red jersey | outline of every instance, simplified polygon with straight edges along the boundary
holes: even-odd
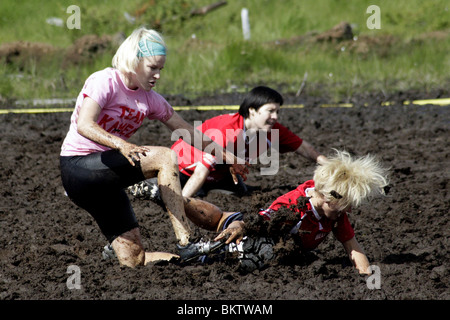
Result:
[[[270,148],[272,136],[270,131],[265,138],[260,136],[260,140],[266,138],[266,141],[247,141],[244,125],[244,117],[237,113],[233,114],[225,114],[214,117],[204,122],[196,128],[213,140],[219,145],[236,156],[249,162],[256,159]],[[201,163],[207,167],[210,172],[206,182],[217,182],[225,178],[229,173],[228,165],[224,165],[222,159],[217,159],[209,153],[201,151],[180,139],[170,148],[177,153],[179,168],[180,172],[190,177],[196,168],[197,163]],[[288,129],[277,122],[271,130],[278,130],[278,152],[283,153],[296,151],[304,141]]]
[[[282,207],[291,208],[293,214],[297,214],[299,219],[298,223],[294,226],[291,232],[300,234],[301,244],[303,249],[308,250],[314,249],[324,240],[328,233],[333,232],[336,238],[342,243],[354,238],[354,231],[349,221],[346,213],[341,214],[337,220],[332,220],[324,216],[320,217],[315,209],[308,200],[304,206],[297,206],[299,197],[307,197],[314,189],[314,180],[309,180],[299,186],[295,189],[279,197],[270,205],[268,209],[259,212],[265,219],[270,220],[273,214]]]

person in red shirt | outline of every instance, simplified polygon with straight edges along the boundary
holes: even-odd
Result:
[[[278,114],[283,103],[283,98],[276,90],[263,86],[259,86],[252,89],[244,99],[238,113],[220,115],[207,120],[196,128],[202,132],[220,145],[236,155],[239,159],[244,159],[251,164],[272,147],[277,148],[279,153],[294,152],[312,161],[320,163],[327,159],[313,148],[311,144],[302,139],[278,122]],[[230,173],[230,166],[215,157],[192,146],[180,138],[171,148],[177,153],[180,173],[180,178],[183,188],[183,196],[189,197],[194,196],[202,187],[204,193],[214,188],[236,190],[235,184]],[[276,130],[278,134],[276,138],[271,134]]]
[[[273,153],[274,148],[278,153],[294,152],[312,161],[319,163],[326,161],[326,157],[322,155],[309,143],[302,139],[278,122],[278,114],[283,103],[283,98],[276,90],[263,86],[259,86],[252,89],[244,99],[237,113],[220,115],[207,120],[196,127],[196,128],[239,159],[243,159],[251,164],[255,164],[258,160],[264,164],[272,164],[269,168],[261,168],[261,174],[275,174],[278,170],[278,162],[267,156],[270,150],[271,157],[275,158],[279,155]],[[171,148],[177,155],[183,196],[190,197],[197,195],[204,196],[210,189],[223,189],[232,191],[242,196],[249,193],[248,187],[244,183],[246,176],[233,175],[229,164],[207,152],[202,151],[186,137],[181,135],[180,139],[173,144]],[[154,188],[155,180],[147,180],[130,187],[129,190],[134,196],[144,198],[149,195],[145,191]]]
[[[354,158],[348,152],[336,150],[336,154],[327,158],[327,162],[317,166],[314,172],[313,179],[300,184],[297,188],[279,197],[266,209],[260,211],[259,215],[266,220],[271,220],[285,208],[292,213],[293,217],[281,221],[283,225],[290,224],[288,229],[302,251],[312,250],[318,247],[328,234],[332,233],[342,244],[357,270],[362,274],[370,274],[369,262],[362,248],[356,239],[354,231],[349,221],[348,213],[370,197],[378,194],[384,194],[388,184],[387,171],[374,156],[369,155]],[[201,200],[196,199],[192,202],[188,201],[185,208],[186,214],[195,224],[209,230],[218,230],[219,234],[213,241],[225,241],[229,251],[238,251],[242,262],[245,263],[247,257],[251,256],[254,261],[267,259],[273,256],[266,251],[262,257],[256,244],[259,240],[252,235],[251,245],[245,245],[249,238],[244,236],[245,226],[243,214],[239,212],[223,212],[213,205]],[[267,239],[263,240],[267,244]]]
[[[292,226],[291,234],[300,234],[302,249],[309,250],[315,249],[325,238],[331,231],[342,244],[346,242],[354,237],[354,232],[347,215],[350,211],[350,207],[344,211],[330,210],[323,210],[322,207],[326,202],[322,201],[322,197],[315,189],[315,184],[314,180],[309,180],[300,185],[295,189],[279,197],[266,209],[258,213],[267,220],[271,220],[272,216],[276,214],[279,209],[283,207],[290,208],[299,218],[298,222]]]

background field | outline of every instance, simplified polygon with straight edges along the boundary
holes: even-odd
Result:
[[[191,15],[192,10],[217,2],[212,0],[160,1],[152,0],[110,1],[8,1],[0,2],[0,94],[4,99],[51,98],[74,98],[88,75],[111,64],[111,59],[120,41],[135,28],[142,25],[162,31],[169,46],[169,57],[157,90],[163,94],[182,94],[189,97],[199,95],[237,91],[242,92],[257,84],[264,84],[276,87],[285,92],[298,92],[307,72],[306,86],[301,92],[310,96],[325,96],[334,101],[349,101],[355,94],[363,92],[380,92],[387,98],[394,92],[416,89],[427,92],[440,89],[448,93],[450,63],[449,28],[449,2],[444,0],[426,1],[342,1],[335,0],[299,1],[292,0],[278,1],[259,0],[230,1],[205,15]],[[341,22],[347,22],[351,27],[351,37],[324,39],[319,37]],[[71,4],[79,5],[81,12],[81,29],[67,29],[66,22],[72,14],[65,11]],[[381,29],[368,29],[366,22],[372,14],[365,12],[371,3],[380,7]],[[251,40],[243,41],[240,12],[243,7],[248,8],[251,27]],[[45,22],[50,18],[59,18],[63,25],[57,26]]]

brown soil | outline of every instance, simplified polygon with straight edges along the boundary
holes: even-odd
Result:
[[[357,155],[376,153],[391,170],[391,190],[387,197],[365,204],[350,216],[358,240],[365,250],[372,264],[379,266],[381,274],[381,289],[369,290],[365,277],[356,273],[340,244],[330,235],[318,249],[303,255],[286,255],[264,269],[248,274],[240,273],[235,260],[227,260],[204,265],[195,263],[187,266],[173,264],[158,264],[132,269],[120,267],[116,261],[102,261],[101,251],[106,242],[92,218],[67,198],[61,185],[58,161],[60,147],[69,125],[70,113],[30,114],[8,114],[0,116],[2,160],[0,164],[0,231],[0,299],[43,300],[75,299],[218,300],[376,299],[449,300],[449,200],[448,187],[450,162],[449,155],[450,107],[402,105],[380,106],[379,101],[385,97],[366,96],[355,99],[353,108],[323,108],[312,105],[302,109],[282,109],[280,121],[325,153],[331,152],[331,148],[345,149]],[[312,177],[314,165],[291,154],[281,156],[279,173],[275,176],[259,176],[258,166],[254,167],[247,183],[260,188],[251,196],[241,198],[211,192],[205,199],[228,211],[243,210],[249,218],[277,197]],[[150,201],[131,199],[140,223],[145,249],[175,252],[175,238],[166,213]],[[170,133],[161,123],[147,121],[132,140],[140,144],[171,146]],[[237,95],[209,97],[188,103],[239,104],[242,98]],[[227,111],[184,111],[180,114],[189,122],[205,119]],[[81,273],[81,289],[68,289],[67,282],[70,275],[67,271],[70,265],[79,266]],[[392,98],[397,101],[427,97],[416,93],[405,93]],[[197,234],[211,237],[215,234],[196,229]],[[169,101],[175,105],[182,97],[174,97]],[[287,103],[297,102],[294,97],[286,97]]]

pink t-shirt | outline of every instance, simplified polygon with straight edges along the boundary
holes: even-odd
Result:
[[[61,149],[61,156],[86,155],[95,152],[99,152],[111,149],[96,143],[84,137],[77,132],[77,124],[79,112],[83,101],[86,96],[90,97],[100,105],[101,109],[97,122],[101,127],[111,134],[119,137],[125,140],[129,139],[139,128],[142,124],[144,118],[155,119],[165,122],[170,119],[174,111],[170,104],[159,94],[153,91],[146,91],[139,88],[136,90],[131,90],[124,84],[119,71],[113,68],[107,68],[91,75],[86,81],[77,99],[75,108],[71,117],[71,122],[70,127]]]

